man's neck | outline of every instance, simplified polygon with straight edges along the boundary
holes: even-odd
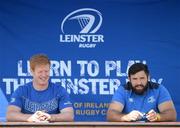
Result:
[[[36,84],[33,80],[33,86],[35,90],[40,91],[46,90],[48,87],[48,83],[46,84]]]

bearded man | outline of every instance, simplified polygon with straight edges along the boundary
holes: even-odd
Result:
[[[148,66],[144,64],[140,63],[135,63],[129,68],[128,73],[128,77],[129,81],[127,82],[125,86],[120,86],[115,93],[109,106],[109,108],[107,114],[107,120],[110,121],[120,121],[124,122],[137,121],[145,121],[149,122],[162,121],[176,121],[177,115],[172,99],[167,89],[162,85],[155,83],[149,81],[150,78]]]

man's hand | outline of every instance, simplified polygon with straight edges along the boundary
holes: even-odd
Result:
[[[33,115],[29,117],[27,121],[30,122],[50,122],[48,121],[52,118],[51,117],[49,114],[42,111],[36,111]]]
[[[131,111],[128,115],[127,113],[126,117],[125,115],[124,118],[127,122],[128,121],[136,121],[142,118],[143,116],[144,115],[140,112],[136,110]]]
[[[151,121],[149,122],[159,121],[160,119],[160,115],[159,117],[158,113],[156,113],[153,109],[149,111],[146,115],[147,120]]]

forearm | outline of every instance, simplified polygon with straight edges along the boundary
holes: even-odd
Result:
[[[73,121],[74,121],[74,116],[73,112],[64,112],[66,113],[55,114],[51,114],[51,117],[50,122],[54,122],[63,121],[61,122],[65,121],[70,121],[68,122]]]
[[[27,122],[28,118],[32,115],[28,114],[24,114],[19,112],[8,112],[6,117],[7,121],[12,122]]]
[[[177,115],[176,111],[172,109],[168,110],[167,110],[163,112],[159,113],[160,117],[159,121],[176,121]]]
[[[126,114],[123,114],[118,112],[114,110],[108,110],[107,115],[107,119],[108,121],[119,122],[128,121],[126,118]]]

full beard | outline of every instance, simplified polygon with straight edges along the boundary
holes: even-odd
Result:
[[[148,87],[146,84],[145,86],[141,84],[139,85],[134,86],[136,87],[132,87],[132,91],[136,94],[139,95],[143,95],[144,93],[144,91],[145,93]],[[137,89],[138,86],[139,88],[139,86],[143,89]]]

